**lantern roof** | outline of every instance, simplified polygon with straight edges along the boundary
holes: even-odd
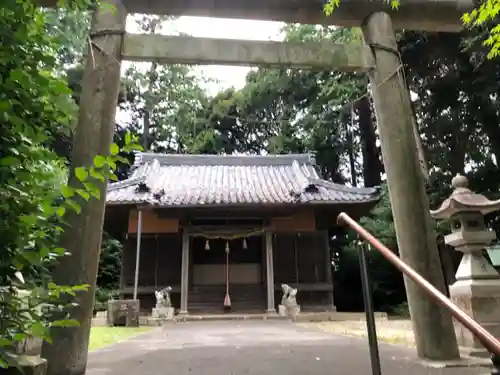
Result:
[[[436,219],[448,219],[455,214],[463,212],[480,212],[484,215],[495,211],[500,210],[500,200],[492,201],[483,195],[472,192],[468,187],[468,179],[464,176],[458,173],[451,181],[452,186],[454,189],[450,197],[444,200],[440,207],[436,210],[431,210],[431,216]]]

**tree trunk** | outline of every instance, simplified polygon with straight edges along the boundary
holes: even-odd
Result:
[[[151,146],[152,142],[151,135],[151,119],[152,115],[156,102],[156,98],[152,95],[153,91],[153,87],[155,82],[157,78],[156,74],[157,64],[153,62],[150,69],[148,73],[148,91],[145,96],[145,104],[143,120],[143,128],[142,145],[145,151],[149,150]],[[151,33],[154,34],[156,26],[156,24]]]
[[[491,149],[496,159],[497,165],[500,173],[500,131],[499,118],[496,110],[493,105],[489,99],[481,100],[474,95],[474,107],[479,108],[478,115],[478,120],[482,123],[482,127],[488,138],[490,142]]]
[[[355,153],[354,138],[352,133],[353,131],[353,125],[351,127],[347,118],[345,122],[347,147],[351,175],[351,183],[353,187],[357,187],[357,177],[355,161]],[[352,109],[350,119],[352,125],[354,121],[354,112]]]
[[[78,304],[72,311],[72,316],[81,324],[77,327],[53,329],[52,334],[52,344],[44,343],[42,349],[42,356],[48,360],[48,375],[84,375],[86,368],[89,340],[102,234],[106,194],[107,181],[102,182],[94,179],[93,183],[99,187],[101,199],[91,198],[88,202],[81,200],[81,214],[69,213],[66,218],[67,226],[61,240],[61,246],[68,251],[71,255],[61,258],[53,273],[53,281],[59,285],[89,285],[88,291],[77,294],[74,301]],[[107,5],[96,10],[93,16],[91,32],[91,42],[87,56],[85,74],[83,79],[78,122],[74,138],[70,172],[69,185],[73,187],[80,187],[80,183],[74,173],[76,167],[91,167],[95,155],[108,155],[113,135],[120,79],[122,37],[125,31],[126,11],[120,0],[108,0]],[[117,8],[110,12],[109,4]]]
[[[376,140],[375,127],[373,121],[370,103],[368,98],[364,97],[357,103],[357,110],[359,118],[359,124],[361,145],[363,162],[363,174],[364,186],[368,187],[379,186],[381,185],[381,175],[383,171],[383,167],[379,156],[379,152],[376,145]]]

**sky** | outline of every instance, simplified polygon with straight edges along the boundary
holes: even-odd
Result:
[[[198,17],[193,17],[183,16],[169,23],[163,34],[185,33],[195,37],[258,40],[282,40],[283,38],[280,31],[284,24],[279,22],[259,21]],[[206,88],[209,94],[214,95],[221,90],[233,86],[238,89],[243,87],[245,82],[245,77],[251,67],[219,66],[201,66],[196,68],[197,72],[207,78],[211,78],[220,82],[217,84],[209,84]],[[138,32],[133,17],[129,17],[127,24],[127,32]]]

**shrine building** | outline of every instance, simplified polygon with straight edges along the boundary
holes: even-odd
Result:
[[[329,240],[337,227],[336,216],[343,211],[357,219],[368,212],[379,200],[378,189],[348,187],[320,179],[313,155],[308,154],[235,156],[231,155],[182,155],[138,153],[129,178],[109,185],[104,231],[123,242],[119,293],[124,298],[139,298],[143,312],[151,311],[155,303],[154,291],[168,286],[172,287],[172,302],[179,314],[222,313],[229,295],[231,312],[251,313],[275,312],[281,297],[281,284],[285,283],[298,289],[298,301],[303,311],[334,310],[332,272]]]

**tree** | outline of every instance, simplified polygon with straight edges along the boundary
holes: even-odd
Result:
[[[88,182],[76,189],[72,189],[66,185],[67,171],[65,163],[51,148],[55,137],[68,128],[74,119],[75,107],[71,97],[71,91],[60,73],[57,55],[60,45],[58,40],[47,31],[45,13],[30,1],[14,2],[4,4],[0,13],[0,126],[0,178],[3,183],[0,187],[0,235],[2,239],[2,247],[0,253],[0,303],[0,368],[16,365],[12,350],[28,337],[38,337],[50,341],[53,328],[79,324],[70,318],[69,308],[75,307],[71,298],[75,293],[86,291],[88,285],[58,285],[53,281],[51,272],[60,260],[68,255],[66,249],[58,245],[69,212],[81,210],[79,197],[89,199],[95,192],[95,185]],[[85,180],[90,172],[97,180],[113,174],[106,168],[104,176],[101,167],[115,161],[101,156],[105,163],[100,167],[95,165],[89,170],[79,167],[74,170],[79,180]],[[73,7],[67,11],[79,10]],[[52,320],[54,312],[58,317]]]
[[[155,63],[133,65],[126,71],[123,84],[124,90],[124,100],[120,104],[121,108],[129,114],[131,118],[126,125],[134,132],[142,136],[143,147],[148,150],[159,152],[183,152],[185,134],[195,125],[197,113],[206,99],[204,91],[201,87],[202,81],[195,75],[190,67],[181,64],[159,65]],[[170,17],[144,16],[137,21],[138,28],[143,32],[152,33],[158,32],[169,23]]]

